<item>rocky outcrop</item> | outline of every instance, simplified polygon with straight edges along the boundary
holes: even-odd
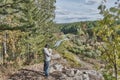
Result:
[[[44,77],[43,68],[43,64],[37,64],[30,66],[24,68],[19,70],[10,76],[9,79],[6,80],[104,80],[104,79],[101,73],[91,69],[92,70],[87,69],[83,68],[85,69],[80,68],[82,69],[70,68],[69,66],[69,68],[63,65],[64,60],[66,64],[68,62],[64,59],[62,58],[61,60],[61,56],[59,54],[55,54],[53,57],[54,60],[55,58],[55,61],[51,62],[50,69],[50,74],[48,78],[46,79],[45,75]],[[60,59],[60,60],[58,63],[56,59]]]
[[[72,68],[68,69],[67,67],[62,65],[62,64],[59,63],[61,62],[57,63],[59,62],[52,64],[50,68],[50,73],[55,75],[60,77],[55,77],[54,76],[55,80],[104,80],[104,79],[101,73],[91,69],[92,70],[86,69],[87,70],[83,69],[78,69]],[[57,59],[61,58],[60,55],[56,54],[57,55],[55,58],[55,56],[52,58]],[[78,60],[80,63],[82,62]],[[63,58],[62,61],[64,61]],[[76,58],[78,59],[77,56]]]
[[[54,71],[51,73],[50,74],[48,78],[46,79],[46,78],[43,73],[44,72],[37,71],[26,69],[22,69],[17,72],[9,77],[10,78],[6,80],[105,80],[104,79],[101,73],[98,72],[94,70],[82,70],[71,68],[73,69],[62,69],[62,71]]]
[[[55,78],[58,80],[104,80],[104,79],[101,73],[98,72],[94,70],[82,70],[73,68],[69,69],[64,69],[62,65],[59,65],[57,64],[53,66],[52,69],[54,71],[50,71],[53,72],[50,74],[53,74],[58,71],[60,73],[55,75],[59,75],[60,76]]]

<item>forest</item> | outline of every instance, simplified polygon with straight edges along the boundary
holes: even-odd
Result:
[[[110,9],[106,9],[105,5],[101,4],[98,8],[100,10],[100,14],[104,16],[105,17],[101,20],[93,21],[87,21],[68,23],[59,24],[54,22],[55,16],[55,11],[56,7],[55,6],[56,0],[0,0],[0,80],[7,80],[9,79],[3,79],[2,77],[6,75],[10,75],[15,71],[20,69],[26,66],[31,66],[31,65],[43,63],[43,50],[44,46],[48,43],[53,50],[58,53],[65,59],[67,60],[70,67],[76,68],[80,68],[82,63],[78,63],[74,57],[74,55],[79,57],[82,61],[89,63],[93,65],[92,69],[98,71],[102,68],[101,72],[104,78],[104,80],[119,80],[120,78],[120,2],[119,0],[115,1],[116,7],[111,7]],[[25,79],[19,79],[22,80],[27,80]],[[34,79],[27,79],[30,80],[34,80]],[[10,79],[10,80],[14,80],[15,79]],[[39,80],[40,79],[36,79],[35,80]]]

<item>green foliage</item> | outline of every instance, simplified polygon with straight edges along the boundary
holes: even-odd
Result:
[[[103,60],[107,63],[109,63],[105,66],[107,66],[106,69],[112,69],[110,70],[114,69],[114,70],[111,75],[111,77],[114,72],[115,76],[115,80],[118,80],[118,71],[119,67],[118,67],[120,64],[118,64],[120,59],[118,56],[120,56],[120,48],[119,50],[120,46],[119,44],[120,40],[120,35],[118,33],[120,29],[120,25],[118,24],[116,24],[120,18],[119,16],[120,16],[119,10],[120,12],[119,3],[118,6],[116,5],[118,7],[113,7],[109,9],[104,8],[102,8],[106,5],[100,5],[103,6],[103,7],[99,8],[101,11],[104,17],[103,20],[99,21],[98,24],[98,28],[95,29],[97,36],[99,36],[102,40],[103,43],[105,43],[101,45],[101,49],[100,49],[102,53],[101,56],[102,60]],[[107,79],[108,80],[109,80],[110,75],[109,77],[109,75],[105,75],[105,76]]]
[[[95,58],[99,56],[98,54],[101,53],[98,49],[97,51],[96,44],[98,44],[94,42],[94,39],[90,39],[85,36],[88,34],[82,35],[84,36],[74,35],[74,36],[70,34],[68,35],[71,37],[67,37],[70,39],[71,43],[69,43],[73,45],[71,48],[70,46],[66,48],[69,50],[69,51],[75,54],[80,55],[78,54],[83,55],[91,58]]]
[[[5,47],[3,48],[6,48],[2,50],[2,49],[0,50],[1,54],[2,55],[4,56],[8,54],[9,55],[2,60],[7,60],[8,64],[11,60],[12,62],[10,63],[15,63],[20,61],[20,63],[28,64],[32,62],[37,62],[40,60],[42,60],[42,50],[45,44],[48,43],[52,45],[55,40],[54,40],[55,38],[53,34],[55,32],[54,29],[55,29],[53,21],[55,14],[54,15],[55,5],[54,7],[55,0],[2,0],[0,3],[0,25],[1,35],[0,33],[1,40],[0,44],[4,43],[4,45],[1,45],[1,48]],[[3,36],[6,34],[6,32],[9,37]],[[13,57],[14,55],[14,59]]]
[[[75,26],[70,26],[68,27],[64,26],[64,27],[61,31],[65,33],[65,34],[70,33],[77,34],[77,27]]]
[[[113,74],[109,74],[105,72],[103,74],[105,80],[115,80],[115,77],[111,76]]]
[[[59,47],[55,49],[64,57],[62,58],[65,58],[68,62],[71,67],[81,67],[80,66],[80,64],[76,58],[75,54],[71,53],[68,49],[68,48],[72,48],[73,44],[69,41],[63,41]],[[73,65],[74,65],[75,66],[73,66]]]
[[[80,64],[77,60],[74,54],[73,54],[69,52],[65,51],[63,54],[63,56],[69,63],[72,67],[80,67]]]

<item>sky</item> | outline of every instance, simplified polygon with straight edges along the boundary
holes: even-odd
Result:
[[[92,21],[102,19],[102,15],[99,14],[99,10],[97,9],[99,5],[100,5],[102,0],[56,0],[56,5],[55,3],[56,8],[55,13],[55,20],[53,20],[57,23],[69,23],[73,22],[88,21]],[[114,6],[114,4],[116,0],[107,0],[107,3],[104,3],[107,5],[107,9],[108,8],[112,6]]]

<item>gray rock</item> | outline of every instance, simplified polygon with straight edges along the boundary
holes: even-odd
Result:
[[[54,54],[52,57],[53,61],[55,59],[60,59],[61,58],[60,54]]]
[[[75,77],[76,76],[81,76],[83,73],[79,70],[75,69],[77,70],[74,70]]]
[[[60,64],[56,64],[50,67],[50,73],[54,72],[55,71],[62,71],[63,67],[64,66]]]
[[[57,64],[53,67],[58,71],[62,71],[63,67],[61,64]]]
[[[89,74],[85,72],[83,74],[83,80],[91,80],[89,78]]]
[[[83,77],[81,76],[77,76],[73,77],[73,80],[83,80]]]
[[[104,80],[103,76],[101,76],[103,75],[97,72],[98,71],[90,70],[83,70],[73,69],[69,69],[65,71],[64,71],[63,75],[64,74],[67,76],[62,76],[62,79],[69,80]]]
[[[65,80],[73,80],[73,78],[71,77],[66,77]]]
[[[72,68],[71,70],[67,70],[66,73],[67,76],[70,77],[74,77],[75,76],[74,71]]]
[[[66,77],[68,77],[64,74],[61,75],[63,76],[58,79],[61,80],[66,80]]]
[[[57,71],[52,67],[50,67],[50,71],[48,72],[53,73],[55,71]]]

